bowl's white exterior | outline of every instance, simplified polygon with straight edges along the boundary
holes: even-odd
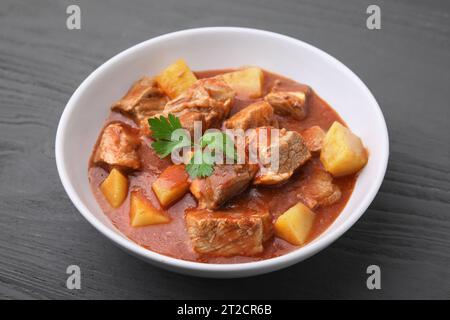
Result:
[[[150,39],[120,53],[103,64],[84,80],[66,105],[57,130],[55,151],[58,170],[63,185],[71,200],[84,217],[97,229],[120,247],[150,263],[174,271],[191,275],[222,278],[241,277],[265,273],[286,267],[310,257],[336,240],[360,218],[374,198],[382,182],[386,170],[389,150],[387,128],[381,111],[375,99],[361,80],[343,64],[324,52],[299,40],[271,32],[244,28],[216,27],[185,30]],[[369,162],[360,175],[353,193],[346,207],[334,223],[319,237],[304,247],[283,256],[262,261],[242,264],[206,264],[179,260],[150,251],[134,243],[119,232],[102,212],[91,192],[87,176],[89,156],[112,103],[121,97],[135,80],[144,75],[154,75],[175,60],[183,57],[193,70],[230,68],[248,65],[256,65],[309,85],[337,111],[353,131],[362,138],[370,153]]]

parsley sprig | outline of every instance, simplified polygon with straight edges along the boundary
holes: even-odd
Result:
[[[191,143],[189,132],[182,128],[179,118],[170,113],[167,118],[163,116],[151,118],[148,121],[151,132],[151,136],[155,141],[150,145],[161,158],[168,156],[174,150],[188,146],[194,147],[195,151],[192,156],[189,163],[186,166],[186,170],[192,179],[199,177],[200,178],[208,177],[214,172],[215,160],[215,153],[219,152],[227,158],[235,160],[237,157],[233,141],[230,136],[223,132],[207,132],[199,139],[198,143]],[[183,129],[178,131],[176,135],[174,132],[179,129]]]

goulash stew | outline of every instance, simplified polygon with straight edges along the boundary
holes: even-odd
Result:
[[[352,192],[358,173],[368,162],[368,154],[360,138],[351,131],[337,113],[308,86],[257,67],[250,67],[233,70],[213,70],[192,72],[183,59],[179,60],[154,77],[145,76],[137,80],[119,101],[113,104],[93,151],[88,172],[91,188],[101,208],[117,228],[132,241],[150,250],[179,259],[209,263],[239,263],[267,259],[285,254],[307,244],[327,229],[342,211]]]

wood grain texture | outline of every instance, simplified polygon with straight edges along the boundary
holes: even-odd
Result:
[[[359,1],[305,0],[259,1],[255,0],[121,1],[42,1],[2,0],[0,4],[0,298],[78,299],[239,298],[450,298],[450,108],[449,104],[450,64],[450,1]],[[378,195],[362,219],[341,238],[325,250],[306,261],[284,270],[267,275],[237,280],[216,280],[187,277],[157,269],[122,252],[86,222],[70,202],[59,181],[54,158],[54,139],[59,118],[69,97],[85,77],[108,58],[132,45],[157,35],[185,28],[217,25],[249,26],[286,34],[306,41],[332,54],[356,72],[373,92],[384,112],[390,133],[391,155],[386,178]],[[78,3],[82,11],[82,31],[70,31],[65,28],[66,6]],[[382,30],[370,31],[365,27],[366,9],[369,4],[378,4],[382,9]],[[380,265],[382,272],[382,291],[369,291],[366,287],[366,267],[372,264]],[[82,290],[66,290],[66,267],[72,264],[80,265],[82,272]]]

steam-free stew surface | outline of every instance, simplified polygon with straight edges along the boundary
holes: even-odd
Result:
[[[237,263],[255,261],[282,255],[298,248],[276,237],[265,244],[265,250],[261,255],[253,257],[236,256],[232,257],[208,257],[200,256],[193,250],[186,230],[184,216],[186,208],[196,208],[196,202],[193,196],[189,193],[167,210],[172,219],[170,223],[136,228],[130,226],[129,209],[129,195],[121,207],[115,209],[110,206],[99,189],[100,184],[107,177],[108,172],[97,166],[90,166],[89,173],[90,184],[94,194],[103,211],[120,231],[136,243],[155,252],[181,259],[213,263]],[[226,206],[240,206],[247,207],[268,206],[274,221],[282,213],[300,200],[298,195],[308,182],[307,177],[316,170],[321,169],[321,162],[316,155],[293,176],[286,184],[269,187],[252,187],[243,194],[229,201]],[[151,185],[165,168],[172,164],[169,157],[161,160],[150,147],[151,139],[144,138],[145,142],[139,151],[143,165],[143,169],[129,176],[130,183],[128,191],[138,188],[142,188],[155,207],[160,208],[158,201],[151,189]],[[299,121],[286,117],[277,116],[280,128],[284,128],[300,132],[316,124],[326,131],[334,121],[344,122],[332,108],[314,92],[309,101],[307,118]],[[316,217],[312,230],[309,236],[309,241],[320,235],[336,218],[345,205],[354,187],[356,176],[352,175],[334,179],[334,183],[338,185],[342,193],[340,200],[330,206],[314,209]],[[305,86],[278,75],[265,71],[265,95],[275,85],[284,90],[304,89]],[[122,121],[132,126],[136,126],[132,120],[116,112],[112,112],[105,124],[114,121]],[[235,99],[231,115],[253,102],[260,99],[245,100]],[[207,78],[230,70],[209,70],[195,73],[198,78]]]

